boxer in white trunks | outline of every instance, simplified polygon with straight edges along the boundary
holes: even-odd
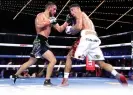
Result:
[[[77,4],[73,4],[68,8],[70,8],[70,12],[72,16],[76,19],[76,24],[73,26],[68,26],[66,29],[66,33],[74,35],[80,32],[81,36],[80,38],[72,48],[68,54],[67,56],[65,69],[64,72],[64,76],[63,80],[61,84],[62,86],[66,86],[68,85],[68,81],[69,73],[71,69],[72,62],[72,58],[77,58],[75,59],[84,60],[86,56],[87,57],[91,60],[95,61],[96,65],[97,64],[103,69],[109,72],[118,79],[120,83],[127,85],[128,84],[126,79],[124,75],[120,74],[109,64],[104,62],[104,57],[99,45],[101,44],[101,40],[99,39],[95,30],[94,25],[90,18],[89,18],[85,12],[81,11],[80,6]]]

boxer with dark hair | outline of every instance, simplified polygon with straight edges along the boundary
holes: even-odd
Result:
[[[67,56],[65,68],[64,73],[64,77],[62,82],[62,86],[64,86],[68,85],[68,81],[69,73],[71,69],[72,63],[72,58],[75,58],[79,60],[83,60],[87,57],[89,58],[87,59],[94,61],[103,69],[109,72],[113,75],[123,84],[128,84],[126,79],[124,75],[120,74],[109,64],[104,62],[104,57],[99,45],[101,44],[101,40],[99,39],[95,30],[94,24],[93,23],[90,18],[89,18],[85,12],[81,11],[81,9],[79,5],[77,4],[73,4],[68,8],[70,8],[70,12],[72,16],[76,19],[76,24],[73,26],[68,26],[66,29],[66,33],[72,34],[72,35],[76,34],[80,32],[81,36],[81,38],[77,41],[76,41],[74,45],[70,51]]]
[[[52,85],[51,81],[50,80],[51,76],[54,66],[56,63],[56,59],[54,55],[50,49],[48,43],[48,38],[51,32],[51,26],[52,26],[60,32],[64,31],[67,26],[68,26],[68,22],[69,18],[66,17],[66,20],[63,25],[59,26],[60,25],[56,22],[56,18],[54,16],[56,13],[57,8],[56,4],[52,2],[48,2],[45,7],[45,11],[38,14],[35,19],[35,26],[37,34],[35,39],[33,43],[33,48],[28,61],[24,63],[16,73],[15,75],[11,76],[14,80],[14,84],[16,82],[17,76],[21,73],[27,68],[33,64],[35,64],[38,58],[44,58],[48,60],[49,61],[49,65],[47,67],[46,78],[44,82],[44,85]]]

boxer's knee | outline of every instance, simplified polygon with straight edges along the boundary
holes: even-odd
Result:
[[[54,65],[55,63],[56,65],[56,59],[53,53],[49,50],[47,50],[42,56],[49,61],[49,63]]]
[[[52,58],[52,60],[50,60],[50,63],[54,65],[55,65],[57,61],[56,58]]]
[[[102,68],[103,68],[108,65],[108,64],[103,61],[96,61],[97,64]]]
[[[31,57],[28,61],[32,63],[37,61],[37,59],[33,57]]]
[[[67,58],[72,58],[73,56],[72,50],[67,54]]]
[[[104,62],[105,61],[98,61],[97,64],[103,69],[104,69],[108,71],[112,71],[113,69],[112,65]]]
[[[71,65],[72,61],[72,57],[71,52],[69,52],[66,58],[66,65],[70,65]],[[67,67],[68,67],[69,66],[67,66]]]
[[[68,54],[67,57],[67,59],[70,59],[71,58],[71,54]]]
[[[26,62],[24,63],[27,64],[31,65],[36,63],[37,59],[32,57]]]

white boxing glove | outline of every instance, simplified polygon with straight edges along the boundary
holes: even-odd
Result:
[[[50,23],[52,24],[56,24],[57,23],[57,19],[54,17],[50,17]]]
[[[67,26],[65,31],[67,35],[68,34],[71,34],[72,30],[71,32],[72,28],[72,26]]]

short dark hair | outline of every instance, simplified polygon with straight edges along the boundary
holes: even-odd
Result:
[[[56,5],[56,4],[52,2],[48,2],[45,6],[45,8],[46,10],[49,6]]]
[[[73,4],[68,7],[70,8],[75,7],[79,7],[80,8],[79,4]]]

